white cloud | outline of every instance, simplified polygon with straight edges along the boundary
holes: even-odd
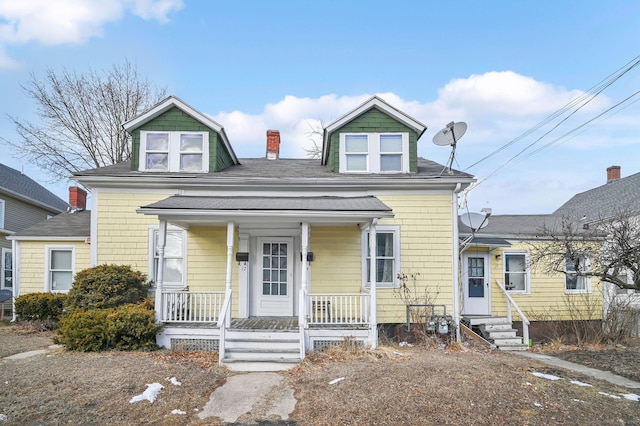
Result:
[[[0,49],[9,45],[17,45],[33,42],[50,45],[83,43],[93,37],[102,37],[105,23],[119,21],[127,11],[143,19],[152,19],[162,22],[168,21],[168,14],[183,7],[183,0],[106,0],[102,1],[82,0],[0,0]],[[0,67],[15,65],[15,61],[10,60],[6,55],[0,55]]]

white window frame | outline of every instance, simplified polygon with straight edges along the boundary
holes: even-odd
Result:
[[[0,229],[5,229],[5,201],[4,199],[0,199]]]
[[[13,272],[13,263],[12,261],[9,268],[7,266],[5,263],[5,258],[7,253],[12,253],[12,249],[6,248],[2,248],[1,253],[2,258],[0,260],[0,269],[1,267],[0,276],[0,288],[13,288],[13,281],[14,283],[13,276],[15,275]],[[6,279],[5,275],[7,269],[12,270],[12,287],[5,287],[5,279]]]
[[[401,247],[400,240],[400,226],[394,225],[383,225],[379,226],[376,226],[376,235],[382,233],[393,233],[393,246],[394,254],[393,259],[394,265],[392,277],[392,282],[377,282],[377,288],[395,288],[399,287],[398,276],[400,272],[400,257],[401,259],[400,251]],[[368,248],[369,236],[369,227],[366,227],[361,234],[362,260],[362,282],[364,288],[370,288],[370,284],[368,277],[370,270],[368,266],[369,252]]]
[[[568,274],[570,274],[566,267],[568,258],[565,258],[565,266],[564,287],[566,294],[586,294],[591,293],[591,278],[586,276],[577,276],[578,283],[583,282],[583,287],[585,288],[569,289],[567,287],[567,282]],[[590,259],[581,257],[580,260],[580,265],[586,264],[587,271],[589,270],[590,264]]]
[[[63,290],[59,290],[53,289],[51,278],[51,253],[54,251],[71,251],[71,267],[70,271],[72,276],[72,286],[75,275],[75,246],[69,245],[45,245],[45,269],[44,286],[45,292],[58,293],[68,293],[68,289]]]
[[[354,173],[358,174],[369,173],[391,174],[404,173],[409,173],[410,169],[409,154],[409,133],[405,132],[386,132],[382,133],[340,133],[340,147],[339,151],[340,157],[339,173]],[[367,164],[366,170],[362,171],[353,171],[347,169],[347,156],[349,155],[346,151],[346,136],[367,136],[368,143]],[[380,152],[380,136],[389,136],[400,135],[402,138],[402,152],[398,153],[402,155],[401,164],[401,170],[385,171],[381,171],[381,156],[391,154]]]
[[[209,132],[177,131],[140,131],[140,147],[139,170],[144,171],[179,172],[190,173],[205,173],[209,171]],[[202,169],[197,171],[184,171],[180,169],[180,160],[183,153],[180,149],[180,139],[181,135],[201,135],[203,140],[202,163]],[[168,135],[168,170],[160,169],[146,169],[147,148],[146,142],[148,134],[164,134]]]
[[[182,239],[182,265],[183,269],[181,282],[175,282],[163,281],[163,289],[168,290],[183,290],[187,288],[186,280],[187,274],[187,230],[173,226],[167,226],[167,234],[172,233],[181,233]],[[159,225],[151,225],[149,228],[148,264],[148,279],[153,282],[153,288],[156,288],[156,283],[157,273],[155,265],[156,255],[155,257],[156,248],[155,246],[156,236],[159,231]],[[165,252],[165,260],[173,257],[167,257]]]
[[[530,263],[529,253],[525,251],[506,251],[502,253],[503,261],[503,275],[505,290],[513,294],[530,294],[531,290]],[[511,256],[513,255],[524,256],[525,266],[524,274],[525,280],[525,286],[524,290],[514,289],[509,289],[509,284],[506,279],[507,269],[507,256]],[[508,272],[512,274],[519,272]]]

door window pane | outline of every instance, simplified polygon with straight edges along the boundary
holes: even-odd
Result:
[[[5,250],[3,258],[3,268],[4,282],[1,284],[6,288],[11,288],[13,280],[12,279],[12,252]]]
[[[483,257],[468,257],[468,293],[469,297],[476,297],[480,298],[484,297],[485,279],[485,263]]]
[[[262,295],[286,296],[288,291],[287,289],[288,283],[288,271],[287,266],[288,246],[286,243],[263,243],[263,282]]]

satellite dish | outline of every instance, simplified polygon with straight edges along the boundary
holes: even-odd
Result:
[[[433,139],[433,143],[438,146],[444,146],[451,145],[455,146],[457,142],[466,132],[467,128],[467,124],[464,122],[456,122],[458,123],[451,122],[443,129],[434,135]]]
[[[472,229],[473,233],[487,226],[489,214],[485,213],[480,213],[470,212],[460,215],[459,217],[462,223],[466,226]]]
[[[466,132],[467,128],[467,124],[464,122],[458,122],[456,123],[452,121],[443,129],[434,135],[433,139],[433,143],[438,146],[452,146],[452,150],[448,162],[448,173],[452,175],[452,166],[455,156],[456,144]]]

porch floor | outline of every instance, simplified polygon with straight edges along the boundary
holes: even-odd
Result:
[[[257,330],[298,330],[298,317],[263,317],[235,318],[231,320],[230,329]]]

